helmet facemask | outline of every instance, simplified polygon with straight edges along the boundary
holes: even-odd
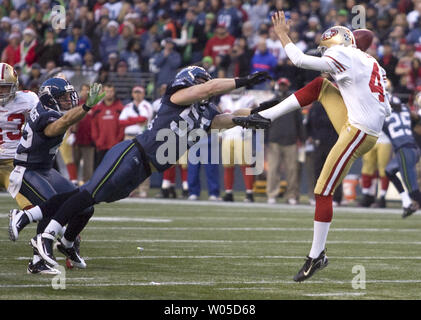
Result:
[[[13,99],[16,93],[17,89],[17,85],[14,83],[0,83],[0,103],[1,105],[5,105],[7,103],[12,99]]]

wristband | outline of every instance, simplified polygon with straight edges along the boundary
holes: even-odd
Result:
[[[92,109],[90,108],[85,104],[83,104],[82,107],[83,110],[87,112],[88,112]]]
[[[241,77],[243,78],[235,78],[235,88],[238,88],[243,87],[247,85],[248,85],[249,81],[246,77]]]

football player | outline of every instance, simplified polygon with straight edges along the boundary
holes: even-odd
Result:
[[[38,249],[43,258],[52,266],[58,265],[53,254],[53,242],[56,236],[71,219],[99,202],[113,202],[126,197],[155,170],[162,172],[171,167],[174,163],[159,161],[159,149],[166,142],[156,138],[162,129],[170,130],[175,132],[175,160],[179,159],[185,151],[179,148],[183,138],[187,138],[192,130],[202,129],[207,131],[212,128],[217,129],[229,128],[239,125],[244,127],[267,128],[270,124],[270,120],[264,118],[257,114],[250,116],[250,109],[241,109],[232,114],[220,114],[213,103],[209,101],[210,97],[228,92],[240,87],[249,86],[261,83],[270,78],[266,72],[258,72],[245,77],[233,79],[213,79],[202,67],[190,66],[181,70],[167,89],[162,99],[160,108],[157,115],[147,130],[133,139],[119,143],[109,150],[89,181],[80,187],[79,191],[60,194],[39,205],[28,211],[19,211],[19,216],[30,216],[35,212],[51,220],[44,230],[38,234],[37,241],[32,242],[33,246]],[[27,217],[16,229],[17,234],[30,221]],[[196,143],[192,141],[187,145],[187,149]],[[181,123],[187,124],[187,128],[181,129]],[[69,223],[66,233],[71,229]]]
[[[10,173],[13,169],[13,160],[21,135],[21,129],[31,109],[36,106],[39,101],[38,96],[34,93],[30,91],[18,91],[19,84],[17,74],[13,67],[5,63],[0,63],[0,187],[8,189],[9,181],[9,177]],[[19,207],[23,209],[33,206],[23,195],[19,194],[15,197]]]
[[[396,188],[401,196],[403,211],[402,217],[405,218],[413,214],[418,209],[421,204],[421,195],[417,180],[416,165],[420,158],[420,151],[413,136],[411,126],[411,117],[409,109],[400,100],[396,95],[391,98],[392,113],[390,117],[386,118],[383,129],[390,139],[392,143],[394,152],[394,156],[387,166],[386,171],[387,176]],[[397,175],[398,170],[409,194],[405,191]]]
[[[225,130],[222,133],[222,162],[224,166],[224,174],[225,194],[223,198],[224,201],[234,201],[233,193],[234,175],[235,164],[240,165],[243,176],[246,192],[244,202],[254,202],[253,189],[254,176],[245,174],[247,166],[244,157],[245,148],[248,148],[251,144],[244,135],[244,129],[238,126],[231,129]],[[221,111],[227,113],[232,113],[237,110],[243,108],[253,108],[257,105],[254,97],[250,94],[246,94],[242,91],[235,91],[230,94],[224,95],[220,99],[219,106]],[[251,152],[251,150],[246,151]]]
[[[5,63],[0,63],[0,187],[7,189],[9,185],[9,174],[14,170],[13,162],[14,156],[21,137],[21,129],[25,122],[31,109],[37,105],[39,101],[38,97],[34,92],[28,91],[18,91],[19,83],[17,73],[12,66]],[[49,273],[50,269],[40,259],[38,264],[30,264],[28,267],[28,273]],[[28,209],[32,207],[32,203],[19,192],[15,198],[20,209]],[[37,254],[34,252],[34,259],[37,259]]]
[[[339,137],[327,158],[314,190],[316,202],[313,239],[312,247],[303,266],[294,277],[294,281],[304,281],[313,275],[315,271],[322,269],[327,266],[328,262],[325,245],[333,213],[332,206],[332,194],[336,187],[347,173],[355,160],[370,150],[375,144],[381,131],[385,117],[390,114],[390,105],[386,97],[385,78],[377,61],[371,56],[356,48],[355,37],[349,29],[341,26],[336,26],[328,29],[322,34],[319,47],[323,57],[308,56],[293,44],[288,35],[290,25],[286,21],[283,11],[275,13],[272,17],[274,28],[290,60],[298,67],[329,73],[337,83],[338,89],[327,80],[319,77],[275,106],[258,113],[264,117],[273,120],[284,114],[308,105],[318,99],[323,105]]]
[[[18,192],[22,194],[35,205],[39,205],[56,194],[65,193],[75,193],[78,188],[53,168],[54,157],[68,128],[83,118],[91,108],[101,100],[104,94],[100,94],[101,85],[96,84],[92,85],[86,103],[82,106],[78,106],[78,96],[72,85],[63,78],[52,78],[43,82],[39,90],[39,97],[40,101],[30,112],[28,120],[23,129],[23,133],[16,151],[14,162],[15,167],[9,177],[10,181],[8,190],[14,198]],[[70,220],[66,231],[58,241],[57,248],[70,259],[74,266],[81,268],[86,266],[83,260],[79,258],[76,248],[73,244],[77,236],[86,224],[93,213],[93,207],[90,206],[81,211],[81,213]],[[41,218],[38,212],[27,215],[21,213],[26,211],[12,210],[10,214],[9,236],[12,241],[16,241],[18,237],[18,232],[20,225],[34,221],[39,221],[37,229],[40,233],[49,221]],[[34,245],[35,254],[28,267],[28,272],[33,273],[42,267],[45,273],[58,274],[57,270],[53,268],[45,268],[45,265],[37,254],[37,250]],[[35,243],[36,238],[32,238],[30,242]]]

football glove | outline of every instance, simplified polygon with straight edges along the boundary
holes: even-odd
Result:
[[[104,98],[105,94],[105,92],[104,92],[100,94],[100,93],[102,89],[102,85],[98,83],[95,83],[90,86],[88,97],[86,101],[85,106],[90,109],[91,108],[97,104]]]
[[[251,87],[255,85],[263,82],[267,80],[272,80],[272,78],[267,72],[261,71],[249,75],[245,77],[237,78],[235,80],[236,88],[242,87],[246,86]]]
[[[281,99],[279,98],[273,98],[273,99],[260,103],[258,107],[254,109],[252,109],[251,114],[257,113],[264,110],[268,109],[276,105],[281,102]]]
[[[271,124],[271,120],[263,117],[256,113],[250,115],[246,117],[234,117],[232,120],[235,124],[243,127],[243,128],[264,129],[268,128]]]

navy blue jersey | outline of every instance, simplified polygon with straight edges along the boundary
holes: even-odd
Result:
[[[55,155],[63,139],[64,135],[65,134],[54,137],[46,137],[43,132],[47,125],[55,121],[63,115],[55,110],[44,108],[40,102],[38,105],[31,110],[28,120],[24,127],[20,141],[15,156],[14,164],[33,169],[47,169],[52,168]]]
[[[148,129],[136,137],[138,141],[143,147],[148,157],[151,161],[154,167],[159,171],[164,171],[176,163],[162,163],[158,157],[160,146],[167,143],[167,139],[160,141],[160,135],[166,135],[165,130],[159,131],[166,128],[170,130],[175,134],[171,135],[175,138],[175,147],[170,150],[175,150],[175,159],[171,160],[178,160],[183,154],[183,146],[180,153],[180,142],[183,138],[182,145],[186,140],[188,150],[198,139],[192,140],[188,139],[190,133],[196,129],[202,129],[207,132],[211,125],[212,119],[220,113],[216,110],[216,106],[212,102],[204,103],[196,103],[186,106],[178,105],[171,102],[170,98],[172,94],[181,88],[177,86],[173,83],[162,98],[161,102],[161,106],[156,116],[149,125]]]
[[[383,130],[391,140],[393,147],[395,151],[403,147],[417,147],[415,140],[412,133],[410,112],[403,104],[400,111],[394,110],[392,109],[391,115],[387,118],[386,118],[383,126]]]

